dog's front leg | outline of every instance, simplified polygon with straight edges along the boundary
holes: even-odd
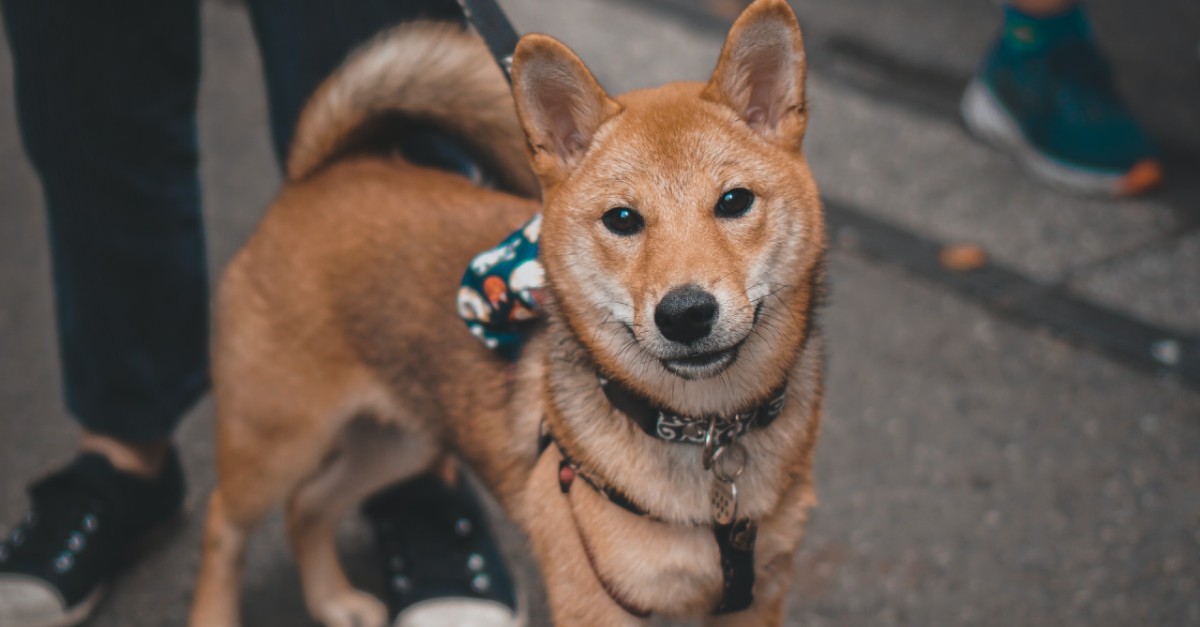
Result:
[[[566,626],[645,627],[650,623],[624,609],[606,592],[588,558],[567,497],[561,492],[557,477],[559,458],[556,451],[547,451],[534,471],[525,495],[526,527],[544,579],[553,625]]]
[[[617,627],[644,627],[650,624],[645,618],[634,615],[620,605],[604,590],[582,552],[577,555],[553,557],[543,563],[549,606],[553,624],[567,626],[599,625]]]

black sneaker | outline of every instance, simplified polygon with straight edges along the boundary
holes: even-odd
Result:
[[[184,494],[183,474],[176,453],[172,449],[158,478],[148,481],[115,469],[104,455],[81,454],[69,465],[28,488],[32,506],[19,523],[0,543],[0,627],[67,627],[85,620],[102,596],[105,583],[139,542],[180,513]]]
[[[386,582],[385,596],[394,627],[513,627],[524,624],[517,609],[517,596],[513,579],[486,524],[482,506],[465,482],[451,488],[434,477],[426,475],[391,488],[369,500],[363,508],[374,530]]]

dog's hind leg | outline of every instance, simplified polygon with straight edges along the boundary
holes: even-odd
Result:
[[[237,524],[228,515],[221,493],[218,488],[210,495],[204,531],[200,570],[197,581],[189,622],[190,627],[234,627],[240,624],[238,583],[240,579],[241,558],[247,534],[251,525]]]
[[[210,498],[205,527],[201,561],[190,621],[191,627],[236,627],[239,623],[239,587],[241,564],[247,536],[269,510],[278,505],[319,462],[328,445],[327,438],[306,438],[301,430],[281,430],[249,428],[240,423],[231,428],[221,425],[218,441],[218,484]],[[245,418],[232,412],[242,408],[228,402],[222,407],[222,420],[235,416]],[[297,417],[295,413],[281,413],[280,416]],[[230,437],[230,431],[238,432],[236,437]],[[282,419],[276,418],[270,422],[277,423]],[[262,427],[266,420],[255,424]]]
[[[322,468],[303,483],[292,496],[287,507],[287,526],[292,547],[300,569],[307,606],[314,617],[328,627],[384,627],[387,622],[386,607],[371,595],[354,589],[346,578],[336,553],[335,534],[337,523],[345,514],[370,494],[397,480],[410,477],[429,467],[437,459],[438,447],[432,439],[419,434],[382,427],[376,423],[363,420],[350,424],[343,434],[337,450]]]
[[[214,392],[218,413],[216,450],[218,482],[209,503],[201,562],[190,621],[191,627],[236,627],[239,623],[239,587],[241,563],[247,536],[269,510],[279,505],[317,470],[335,447],[337,439],[350,419],[387,401],[376,392],[378,386],[369,372],[354,366],[331,368],[326,363],[339,363],[311,350],[316,341],[303,346],[275,341],[251,321],[226,320],[214,354]]]

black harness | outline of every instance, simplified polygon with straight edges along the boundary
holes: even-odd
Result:
[[[782,412],[786,398],[786,382],[774,391],[763,403],[729,417],[691,418],[657,407],[619,382],[601,377],[600,385],[610,403],[649,436],[672,443],[700,445],[718,451],[735,443],[738,437],[752,429],[768,427]],[[753,601],[753,587],[755,580],[753,553],[757,534],[757,523],[751,519],[736,517],[736,491],[734,513],[730,519],[695,526],[711,526],[718,547],[723,581],[722,597],[713,611],[714,616],[745,610]],[[539,458],[553,444],[561,455],[558,471],[560,491],[568,495],[576,479],[580,479],[610,502],[632,514],[667,524],[675,524],[655,515],[606,482],[595,477],[593,473],[582,469],[581,465],[556,439],[543,420],[539,435],[538,450]],[[645,618],[651,613],[625,600],[601,577],[586,538],[581,534],[585,554],[602,587],[617,604],[630,614]]]

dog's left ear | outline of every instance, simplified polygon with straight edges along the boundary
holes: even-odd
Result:
[[[807,121],[805,90],[806,62],[801,31],[797,18],[785,0],[757,0],[742,13],[731,29],[712,77],[702,94],[705,99],[724,104],[734,109],[745,122],[768,139],[790,149],[799,149]]]

